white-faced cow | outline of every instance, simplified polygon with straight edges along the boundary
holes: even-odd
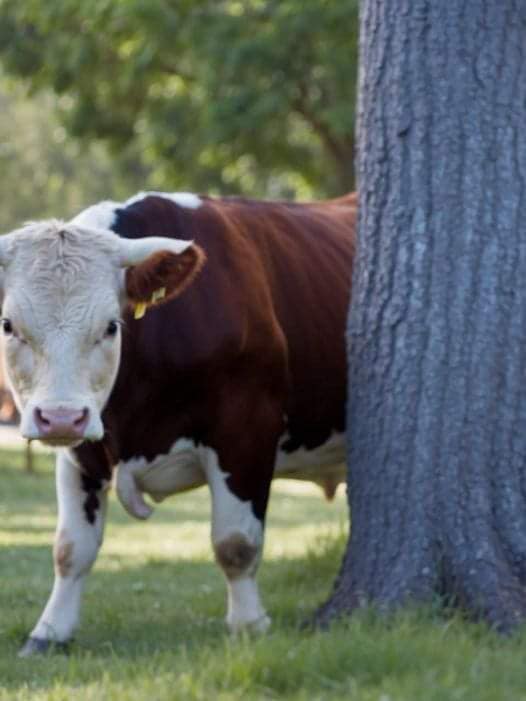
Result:
[[[156,500],[207,483],[212,497],[211,544],[228,583],[228,624],[231,629],[267,627],[269,620],[259,597],[255,576],[262,550],[265,512],[273,475],[316,480],[330,495],[343,476],[343,437],[346,388],[344,334],[354,243],[356,196],[320,203],[296,204],[251,201],[237,198],[216,199],[188,194],[144,193],[122,204],[106,202],[87,209],[70,222],[48,221],[33,224],[0,238],[3,298],[2,321],[6,370],[21,416],[22,435],[58,447],[56,472],[59,515],[54,548],[55,580],[50,599],[20,654],[28,655],[69,640],[78,622],[83,584],[101,546],[107,491],[115,471],[118,497],[130,514],[143,519],[152,511],[143,494]]]

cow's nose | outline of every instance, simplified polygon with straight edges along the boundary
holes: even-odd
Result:
[[[83,437],[89,421],[89,409],[86,407],[80,410],[76,409],[59,408],[55,409],[43,409],[37,406],[34,411],[34,417],[35,423],[40,434],[39,438],[46,440],[51,440],[55,439],[62,440],[75,440]]]

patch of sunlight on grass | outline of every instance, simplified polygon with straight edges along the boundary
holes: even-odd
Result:
[[[316,496],[325,501],[322,489],[314,483],[302,480],[286,479],[281,478],[274,480],[272,487],[273,492],[276,491],[283,495],[304,496]],[[345,500],[345,489],[343,484],[340,484],[337,490],[335,498],[336,501]]]
[[[110,506],[107,531],[101,554],[102,560],[97,563],[98,568],[113,568],[111,558],[118,557],[123,561],[140,562],[148,558],[212,561],[210,542],[210,499],[206,489],[177,495],[160,504],[156,504],[154,514],[147,522],[136,521],[124,513],[117,499],[112,495]],[[264,560],[275,560],[286,557],[295,557],[304,552],[307,543],[312,543],[321,535],[338,535],[346,529],[347,511],[345,496],[341,490],[332,503],[327,503],[323,497],[320,489],[313,485],[287,480],[279,480],[273,486],[267,521]],[[324,525],[320,528],[319,517],[313,522],[309,518],[310,506],[297,504],[305,498],[317,505]],[[289,519],[293,516],[296,522],[292,526]]]
[[[196,558],[202,558],[204,552],[210,551],[208,529],[204,526],[196,527],[175,525],[171,528],[165,524],[158,525],[154,524],[141,525],[143,527],[135,527],[120,529],[111,528],[107,534],[101,553],[107,556],[118,556],[127,558],[131,560],[142,561],[151,557],[166,559],[186,560]]]
[[[209,495],[206,488],[173,496],[162,503],[154,505],[154,513],[148,521],[142,522],[133,519],[124,512],[114,495],[110,499],[108,525],[103,552],[108,555],[121,555],[132,558],[141,558],[145,549],[154,557],[176,557],[183,560],[198,557],[210,552],[209,538],[211,513]],[[303,551],[306,542],[316,537],[320,530],[320,521],[335,532],[339,532],[345,527],[347,510],[346,500],[342,490],[330,505],[325,501],[320,490],[312,485],[284,480],[278,480],[273,487],[267,519],[266,557],[273,558],[297,555]],[[315,507],[316,518],[312,518],[312,506]]]
[[[14,546],[47,545],[51,546],[53,534],[53,530],[52,529],[48,532],[37,535],[34,534],[28,535],[23,532],[6,534],[0,528],[0,546]]]

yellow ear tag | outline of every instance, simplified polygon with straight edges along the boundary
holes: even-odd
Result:
[[[147,304],[144,302],[140,302],[135,305],[134,314],[134,318],[137,319],[141,319],[145,315],[147,307]]]
[[[151,304],[154,304],[163,299],[166,295],[166,288],[162,287],[153,292],[151,300]]]

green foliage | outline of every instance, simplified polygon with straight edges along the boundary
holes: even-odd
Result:
[[[0,468],[0,701],[185,701],[279,699],[294,701],[417,701],[497,701],[526,699],[525,632],[503,639],[482,626],[466,623],[459,617],[442,617],[437,610],[406,611],[386,621],[369,610],[324,632],[303,631],[299,625],[327,595],[340,562],[345,540],[341,522],[347,511],[343,491],[333,504],[327,504],[316,489],[281,481],[275,482],[269,514],[265,556],[259,576],[263,596],[275,619],[272,631],[263,637],[229,637],[224,631],[225,587],[209,548],[209,498],[205,489],[182,494],[159,506],[151,520],[141,524],[129,518],[114,500],[111,504],[105,544],[87,586],[83,621],[71,654],[26,660],[16,659],[17,648],[41,611],[52,578],[51,541],[56,520],[53,477],[49,466],[38,453],[38,475],[29,477],[8,451],[1,451]]]
[[[0,0],[0,59],[11,74],[25,78],[33,90],[50,87],[58,94],[70,96],[60,111],[68,133],[83,139],[104,138],[117,153],[130,143],[153,174],[149,186],[277,195],[287,194],[340,193],[353,187],[354,105],[357,51],[357,0],[72,0],[55,0],[46,4],[38,0]]]
[[[12,229],[28,220],[46,217],[70,217],[84,207],[98,200],[128,196],[133,191],[140,188],[144,175],[133,161],[123,156],[116,165],[100,144],[80,145],[69,139],[56,114],[56,99],[48,94],[40,94],[32,99],[26,98],[21,90],[8,86],[5,80],[0,79],[0,200],[0,234]],[[67,98],[61,98],[61,102],[67,102]],[[125,167],[134,164],[134,169]]]

